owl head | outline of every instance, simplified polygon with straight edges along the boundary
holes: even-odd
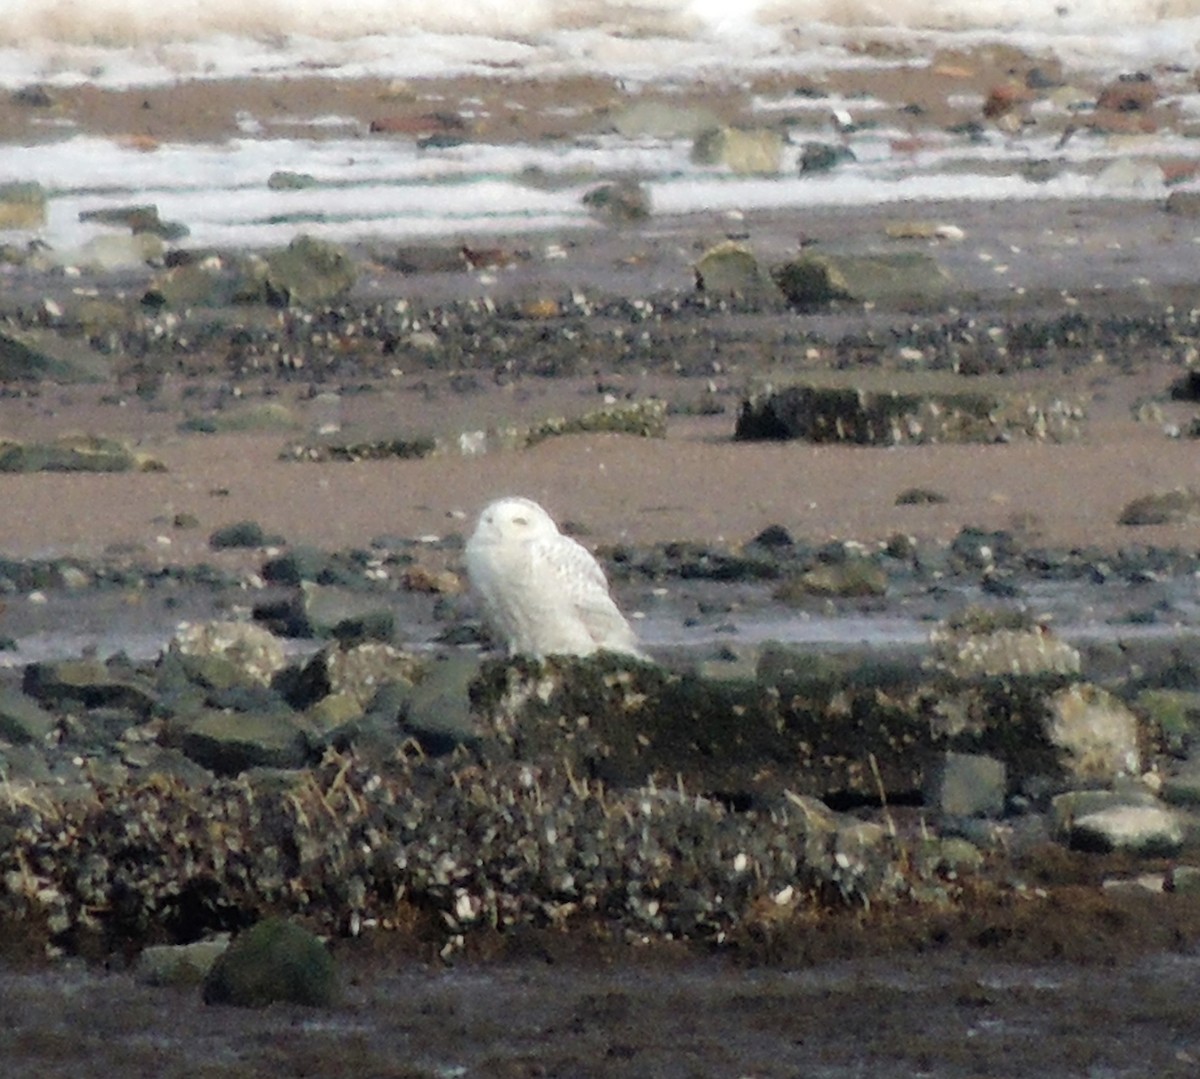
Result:
[[[479,539],[500,540],[522,540],[550,536],[558,533],[558,528],[548,513],[537,502],[521,497],[507,497],[489,503],[481,513],[475,534]]]

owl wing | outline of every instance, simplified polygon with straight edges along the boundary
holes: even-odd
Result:
[[[544,567],[547,576],[561,591],[562,600],[573,615],[577,617],[596,647],[640,655],[636,637],[628,622],[611,597],[606,576],[591,552],[569,536],[557,534],[534,542],[532,553],[534,564]]]

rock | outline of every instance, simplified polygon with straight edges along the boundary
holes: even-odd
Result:
[[[1172,381],[1170,388],[1170,396],[1172,400],[1177,400],[1195,402],[1200,402],[1200,369],[1190,369],[1178,378]]]
[[[179,425],[184,432],[217,433],[276,431],[294,430],[301,423],[291,409],[279,402],[265,402],[256,404],[244,403],[235,408],[209,411],[197,416],[190,416]]]
[[[298,585],[303,581],[331,583],[324,578],[333,573],[333,559],[326,552],[314,547],[297,545],[285,553],[269,560],[262,566],[262,577],[269,583],[283,585]]]
[[[1099,193],[1118,195],[1160,195],[1164,193],[1164,176],[1161,166],[1151,161],[1123,156],[1112,161],[1101,170],[1092,181],[1093,188]]]
[[[155,460],[136,453],[123,443],[113,439],[89,435],[66,435],[45,443],[20,443],[0,441],[0,472],[92,472],[165,471],[164,466]]]
[[[170,643],[169,650],[181,656],[200,658],[219,658],[227,662],[242,676],[255,684],[270,685],[277,674],[285,667],[287,662],[281,642],[268,631],[254,624],[225,621],[182,625]]]
[[[148,263],[160,261],[166,252],[166,246],[162,238],[150,232],[140,232],[127,235],[107,234],[93,237],[76,249],[52,253],[54,264],[61,266],[71,266],[83,270],[102,273],[141,268]]]
[[[1079,409],[1059,399],[1039,400],[1024,395],[996,396],[980,393],[945,391],[938,389],[878,390],[855,386],[799,384],[776,387],[769,382],[743,399],[733,434],[736,440],[780,440],[799,439],[812,442],[840,442],[869,445],[883,445],[1006,441],[1015,436],[1062,441],[1079,436]]]
[[[1118,519],[1119,524],[1131,526],[1174,524],[1186,524],[1200,521],[1200,490],[1192,488],[1181,488],[1170,491],[1159,492],[1134,499],[1124,507]]]
[[[1130,75],[1123,75],[1103,88],[1096,101],[1097,108],[1114,110],[1119,112],[1142,111],[1151,108],[1159,96],[1159,92],[1152,78],[1142,72]]]
[[[895,505],[927,505],[944,504],[949,501],[946,495],[938,491],[920,487],[911,487],[899,492],[895,499]]]
[[[1149,689],[1139,693],[1133,705],[1139,715],[1143,716],[1155,737],[1171,754],[1184,755],[1200,745],[1200,692],[1169,689]]]
[[[692,163],[703,165],[722,165],[738,175],[776,175],[781,169],[784,138],[778,130],[765,128],[747,129],[722,126],[704,132],[696,137],[691,152]]]
[[[649,665],[631,665],[616,656],[484,663],[471,694],[487,753],[527,761],[567,761],[577,775],[591,775],[614,787],[637,786],[656,774],[678,776],[685,788],[755,805],[784,791],[826,799],[910,800],[924,790],[930,760],[945,750],[990,757],[1004,763],[1013,790],[1032,777],[1065,777],[1064,751],[1047,740],[1047,693],[1061,687],[1061,680],[997,679],[946,686],[932,683],[910,656],[891,662],[851,655],[819,655],[764,648],[756,680],[710,680]],[[957,699],[955,722],[938,722],[937,711],[949,694]]]
[[[254,610],[254,619],[282,636],[297,638],[321,638],[334,637],[349,641],[369,639],[385,641],[392,639],[395,629],[395,612],[386,597],[333,585],[323,585],[305,581],[288,597],[280,601],[257,604]]]
[[[305,766],[309,756],[309,744],[299,716],[276,713],[239,713],[223,711],[207,711],[187,721],[181,731],[181,748],[190,759],[220,776],[235,776],[249,769],[258,767],[293,769]]]
[[[1054,832],[1061,838],[1066,839],[1078,818],[1105,810],[1134,806],[1156,806],[1160,803],[1149,790],[1126,786],[1130,789],[1092,789],[1072,790],[1054,796],[1051,800],[1051,812]]]
[[[751,302],[780,303],[783,297],[770,275],[747,246],[733,241],[723,241],[707,250],[696,263],[694,269],[697,289],[711,295],[722,296],[736,296]]]
[[[1073,849],[1088,851],[1107,852],[1120,850],[1147,857],[1169,857],[1177,854],[1183,845],[1184,835],[1181,823],[1176,814],[1165,807],[1149,805],[1123,805],[1100,810],[1077,817],[1070,828],[1068,842]]]
[[[141,983],[158,987],[192,988],[203,984],[215,962],[229,947],[228,939],[215,939],[198,941],[182,945],[152,945],[142,950],[134,965],[133,975]]]
[[[1200,808],[1200,759],[1189,759],[1174,768],[1164,776],[1161,791],[1162,798],[1167,803],[1192,809]]]
[[[54,715],[40,707],[29,695],[7,687],[0,687],[0,739],[16,745],[40,745],[56,726],[57,720]]]
[[[357,269],[348,253],[340,246],[302,234],[292,241],[285,250],[272,252],[267,258],[266,286],[268,301],[283,306],[315,307],[332,303],[346,295],[357,280]]]
[[[1081,659],[1078,650],[1055,636],[1044,625],[1017,629],[966,626],[951,623],[938,626],[931,634],[934,664],[960,678],[1003,675],[1026,676],[1049,673],[1078,674],[1081,668]]]
[[[929,301],[940,299],[948,289],[949,279],[934,259],[925,252],[906,251],[865,255],[823,254],[806,255],[774,268],[771,275],[789,303],[803,309],[823,307],[834,301],[870,302]]]
[[[76,704],[88,708],[104,708],[125,709],[144,720],[149,717],[156,703],[156,696],[152,688],[141,678],[116,669],[96,660],[84,659],[70,659],[29,664],[25,667],[22,685],[24,692],[38,701],[53,706]]]
[[[400,585],[405,591],[436,595],[452,596],[461,594],[466,591],[466,584],[461,576],[449,569],[436,570],[420,565],[413,565],[406,568],[400,576]]]
[[[268,189],[277,191],[284,190],[301,190],[310,188],[318,185],[318,180],[312,174],[281,170],[276,170],[269,175],[267,183]]]
[[[853,150],[844,145],[808,141],[804,143],[799,161],[799,170],[802,175],[829,172],[844,163],[856,160]]]
[[[640,98],[631,104],[612,113],[610,120],[612,128],[626,139],[648,138],[663,140],[694,139],[703,132],[716,128],[720,122],[710,110],[676,105],[668,102]]]
[[[1047,732],[1051,742],[1066,752],[1065,762],[1072,775],[1079,781],[1111,781],[1119,777],[1139,774],[1141,767],[1138,720],[1135,715],[1107,691],[1088,684],[1077,684],[1065,688],[1051,696],[1048,703],[1050,711]]]
[[[180,223],[165,222],[160,219],[157,206],[151,204],[106,208],[80,212],[79,221],[110,225],[118,225],[126,227],[133,233],[148,233],[168,241],[176,241],[189,235],[189,229]]]
[[[381,261],[390,268],[404,274],[461,272],[467,269],[467,264],[463,254],[461,245],[450,246],[442,245],[422,244],[420,245],[403,245],[396,249],[394,254],[382,257]]]
[[[1200,191],[1194,190],[1175,190],[1168,195],[1165,206],[1167,212],[1188,218],[1200,218]]]
[[[206,308],[226,307],[246,298],[254,298],[254,293],[261,290],[261,282],[252,278],[249,283],[241,267],[214,256],[169,267],[166,271],[156,276],[142,296],[143,306],[154,309],[166,307],[176,310],[199,307]]]
[[[213,965],[204,981],[203,998],[205,1003],[261,1008],[276,1002],[318,1007],[330,1007],[338,1000],[339,992],[333,958],[321,941],[306,930],[282,918],[268,917],[239,935]]]
[[[1003,762],[989,756],[947,752],[938,755],[930,767],[923,790],[926,805],[948,817],[996,817],[1003,812],[1007,787],[1007,770]]]
[[[1168,890],[1178,894],[1193,895],[1200,895],[1200,866],[1173,866],[1168,883]]]
[[[226,525],[217,529],[210,535],[209,546],[215,550],[238,548],[260,548],[284,543],[282,537],[267,534],[258,522],[251,520],[245,520]]]
[[[401,718],[404,729],[419,741],[427,753],[447,753],[458,745],[473,743],[479,736],[478,720],[472,709],[470,688],[480,673],[481,661],[475,656],[446,656],[426,665],[422,676],[408,696]]]
[[[411,654],[379,641],[367,641],[349,646],[337,644],[328,646],[312,657],[304,667],[291,694],[292,702],[303,707],[329,695],[347,695],[362,708],[371,702],[383,686],[391,684],[410,686],[423,677],[426,663]]]
[[[820,562],[806,571],[783,582],[774,592],[775,597],[786,602],[800,602],[811,596],[835,596],[850,597],[881,596],[886,594],[888,583],[887,572],[870,558],[851,557],[841,560]]]
[[[63,383],[102,382],[111,378],[110,360],[96,353],[85,341],[43,331],[0,331],[0,382],[52,380]]]
[[[33,230],[41,228],[46,223],[46,211],[47,195],[44,188],[38,182],[8,182],[0,184],[0,230]]]
[[[647,219],[651,213],[651,198],[647,188],[633,180],[623,180],[618,182],[603,184],[588,191],[583,197],[582,202],[596,216],[609,223],[618,225],[638,222]]]

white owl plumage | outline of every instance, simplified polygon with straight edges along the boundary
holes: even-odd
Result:
[[[543,657],[550,655],[587,655],[603,649],[642,657],[635,633],[610,596],[605,574],[593,555],[577,541],[561,533],[551,516],[536,502],[523,497],[507,497],[491,502],[481,513],[475,530],[466,546],[466,564],[471,583],[482,604],[486,620],[511,653]]]

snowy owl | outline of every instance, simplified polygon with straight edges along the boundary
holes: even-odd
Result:
[[[560,533],[553,519],[540,505],[526,498],[510,497],[491,502],[482,512],[476,528],[466,547],[466,563],[471,584],[480,598],[489,624],[506,644],[510,653],[543,657],[549,655],[587,655],[602,649],[641,656],[634,632],[610,596],[604,572],[590,552],[573,539]]]

